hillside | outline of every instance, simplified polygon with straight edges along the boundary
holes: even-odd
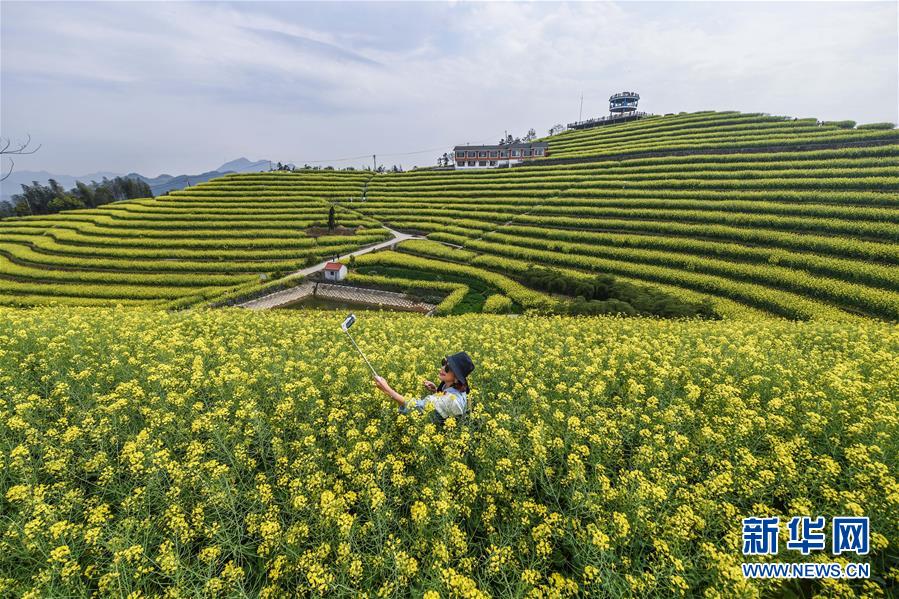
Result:
[[[322,235],[321,227],[328,227],[329,194],[345,195],[357,192],[365,175],[346,175],[339,180],[327,175],[308,174],[293,187],[303,197],[298,201],[278,202],[270,198],[221,195],[215,199],[203,191],[203,185],[162,197],[111,203],[96,209],[71,211],[49,216],[0,220],[0,303],[19,305],[54,303],[89,305],[116,303],[155,306],[195,303],[237,289],[258,286],[260,273],[284,273],[329,256],[391,237],[377,222],[336,207],[337,225],[347,228],[346,234]]]
[[[887,141],[899,143],[899,132],[895,129],[885,130],[874,124],[853,129],[854,121],[821,122],[814,118],[794,118],[752,113],[706,111],[702,112],[651,117],[623,124],[583,130],[570,130],[542,140],[550,142],[550,155],[544,160],[582,158],[620,155],[624,154],[693,152],[697,151],[736,152],[760,148],[772,148],[795,149],[801,147],[842,145],[858,145]]]
[[[426,233],[432,242],[404,242],[396,252],[379,252],[360,257],[355,265],[388,272],[388,267],[429,274],[450,272],[485,285],[523,308],[546,306],[546,294],[520,285],[532,263],[557,268],[577,279],[608,272],[623,281],[649,285],[687,301],[710,300],[719,314],[727,317],[813,319],[899,318],[899,134],[898,130],[848,129],[843,125],[750,114],[706,112],[653,118],[604,128],[566,132],[549,138],[549,156],[540,164],[481,172],[423,171],[374,175],[365,172],[305,171],[230,175],[154,200],[136,200],[46,217],[0,220],[0,302],[13,305],[50,302],[185,304],[256,286],[259,273],[292,270],[316,256],[341,252],[388,236],[379,224]],[[361,227],[353,237],[307,237],[307,228],[322,225],[331,202],[337,205],[340,225]]]

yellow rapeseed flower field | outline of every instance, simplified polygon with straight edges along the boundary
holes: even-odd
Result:
[[[421,380],[433,378],[446,351],[467,351],[474,361],[469,421],[438,428],[423,414],[402,415],[372,384],[369,371],[338,326],[344,314],[313,312],[196,311],[175,313],[122,307],[0,309],[0,597],[326,596],[331,597],[726,597],[789,596],[884,597],[896,594],[899,581],[899,326],[876,322],[705,321],[474,315],[431,319],[413,315],[366,313],[353,328],[354,338],[381,374],[406,398],[425,395]],[[746,581],[741,574],[741,518],[752,516],[868,515],[871,527],[870,580],[816,582]],[[769,561],[846,560],[843,556],[786,554]]]

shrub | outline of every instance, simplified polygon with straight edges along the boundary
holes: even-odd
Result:
[[[512,310],[513,304],[512,300],[501,294],[493,294],[488,297],[484,304],[483,309],[484,312],[497,314],[504,313],[508,313]]]
[[[871,123],[859,125],[855,128],[861,130],[890,130],[896,128],[896,124],[888,122],[877,122],[875,123]]]

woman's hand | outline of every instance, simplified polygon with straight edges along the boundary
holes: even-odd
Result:
[[[400,394],[393,390],[384,378],[380,376],[375,376],[374,379],[375,385],[394,400],[401,407],[405,406],[406,402],[405,398]]]
[[[424,385],[429,391],[436,392],[437,390],[437,385],[436,385],[432,382],[428,380],[424,380]]]
[[[389,395],[392,389],[384,378],[380,376],[375,376],[374,379],[376,386],[383,391]]]

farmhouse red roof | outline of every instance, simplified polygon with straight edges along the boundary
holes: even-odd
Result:
[[[325,265],[324,270],[335,271],[339,271],[343,265],[342,263],[336,262],[329,262]]]

